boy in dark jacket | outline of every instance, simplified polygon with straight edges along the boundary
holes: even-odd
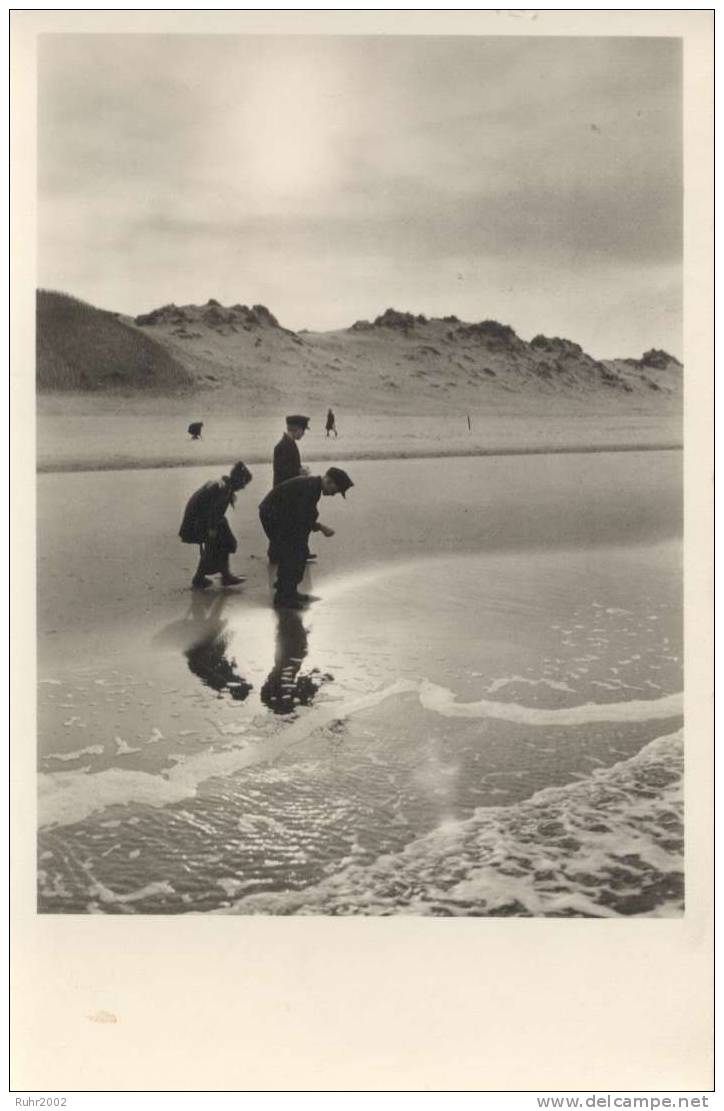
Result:
[[[286,430],[279,441],[275,446],[273,454],[273,485],[276,486],[288,479],[308,474],[307,468],[302,467],[300,453],[296,442],[304,436],[309,424],[309,417],[297,414],[293,414],[286,417]]]
[[[220,573],[223,586],[239,585],[244,579],[231,573],[229,567],[229,556],[237,550],[237,543],[225,516],[227,509],[235,504],[236,492],[244,488],[252,479],[251,473],[243,462],[236,462],[229,475],[224,475],[220,480],[207,482],[191,496],[186,507],[179,535],[184,543],[195,543],[200,545],[200,558],[197,570],[192,580],[192,589],[204,589],[211,585],[208,575]]]
[[[286,430],[279,441],[275,446],[273,454],[273,485],[276,486],[292,478],[309,475],[309,469],[302,466],[300,452],[296,442],[304,436],[309,424],[309,418],[300,414],[291,414],[286,417]],[[278,562],[278,554],[271,543],[269,551],[269,558],[271,562]],[[306,554],[306,561],[316,561],[316,556],[307,549]]]

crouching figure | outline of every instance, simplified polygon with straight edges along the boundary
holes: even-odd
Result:
[[[200,548],[200,557],[197,570],[192,580],[192,588],[204,589],[212,585],[208,575],[220,574],[223,586],[239,585],[244,579],[231,573],[229,566],[229,558],[237,549],[237,541],[226,519],[226,511],[236,503],[236,492],[245,488],[253,477],[243,462],[237,462],[228,475],[224,475],[220,480],[207,482],[193,494],[187,503],[179,534],[184,543],[198,544]]]

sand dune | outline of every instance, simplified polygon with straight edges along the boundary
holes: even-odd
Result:
[[[525,408],[527,402],[563,402],[658,406],[680,402],[682,365],[664,352],[653,350],[638,359],[596,360],[569,339],[536,335],[528,344],[509,326],[490,320],[467,324],[454,316],[433,319],[389,309],[372,322],[358,321],[348,328],[324,333],[286,330],[266,307],[237,305],[226,308],[212,299],[205,305],[169,305],[133,319],[95,309],[66,296],[40,292],[38,304],[38,385],[44,392],[70,389],[134,393],[151,388],[173,397],[189,388],[212,403],[233,397],[255,410],[273,408],[295,394],[310,404],[337,404],[360,411],[431,412],[451,408]]]
[[[302,453],[309,462],[387,457],[661,447],[681,446],[682,365],[664,352],[652,350],[639,359],[595,360],[570,340],[537,336],[527,343],[508,326],[487,320],[471,325],[451,316],[436,320],[388,309],[373,322],[358,321],[349,328],[329,333],[294,332],[283,327],[265,306],[170,305],[133,319],[93,309],[58,295],[45,295],[39,301],[38,463],[41,470],[187,465],[224,465],[236,457],[254,463],[268,460],[287,411],[302,411],[313,419]],[[341,437],[333,440],[323,436],[324,417],[329,404],[336,410]],[[204,420],[204,439],[192,444],[185,431],[189,423]]]
[[[135,319],[135,326],[168,348],[194,378],[201,392],[237,392],[256,407],[300,393],[312,403],[344,405],[359,411],[432,412],[452,407],[525,407],[527,400],[589,402],[601,396],[605,403],[625,404],[635,398],[649,405],[680,400],[681,365],[662,352],[650,352],[641,359],[596,361],[571,340],[539,335],[527,343],[509,326],[490,320],[467,324],[454,316],[436,319],[388,309],[373,322],[358,321],[348,328],[324,333],[286,330],[264,306],[226,308],[211,300],[206,306],[168,306]]]

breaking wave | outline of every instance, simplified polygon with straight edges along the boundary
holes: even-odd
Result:
[[[510,806],[478,809],[468,820],[446,824],[411,843],[401,852],[380,857],[370,865],[347,864],[328,878],[301,891],[246,895],[225,914],[383,915],[388,914],[487,916],[677,916],[683,913],[683,742],[681,730],[650,742],[637,755],[574,784],[541,790],[529,799]]]

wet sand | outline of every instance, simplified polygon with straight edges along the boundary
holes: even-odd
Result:
[[[472,412],[469,429],[465,409],[455,409],[435,415],[338,413],[339,438],[325,437],[323,413],[311,413],[312,424],[300,447],[306,461],[330,462],[344,460],[520,454],[579,451],[676,449],[682,446],[682,419],[679,411],[637,412],[574,410],[566,413],[564,400],[552,405],[542,399],[535,409],[506,412]],[[279,414],[251,417],[232,402],[226,410],[209,411],[191,401],[172,413],[156,411],[148,404],[139,409],[139,401],[119,403],[117,412],[98,411],[78,412],[64,398],[55,409],[52,399],[43,398],[38,415],[38,469],[42,472],[205,465],[226,466],[240,457],[250,464],[266,461],[284,426]],[[202,440],[192,441],[185,430],[192,419],[205,420]]]
[[[194,595],[187,589],[196,551],[175,538],[184,498],[210,474],[206,469],[41,476],[39,480],[39,559],[40,909],[48,912],[165,913],[196,911],[259,913],[665,914],[681,913],[681,456],[652,453],[524,458],[355,463],[349,499],[323,499],[320,517],[338,530],[334,539],[313,538],[319,558],[307,585],[321,599],[303,614],[274,614],[256,505],[267,489],[268,469],[261,467],[230,518],[240,543],[234,566],[249,579],[243,588]]]

